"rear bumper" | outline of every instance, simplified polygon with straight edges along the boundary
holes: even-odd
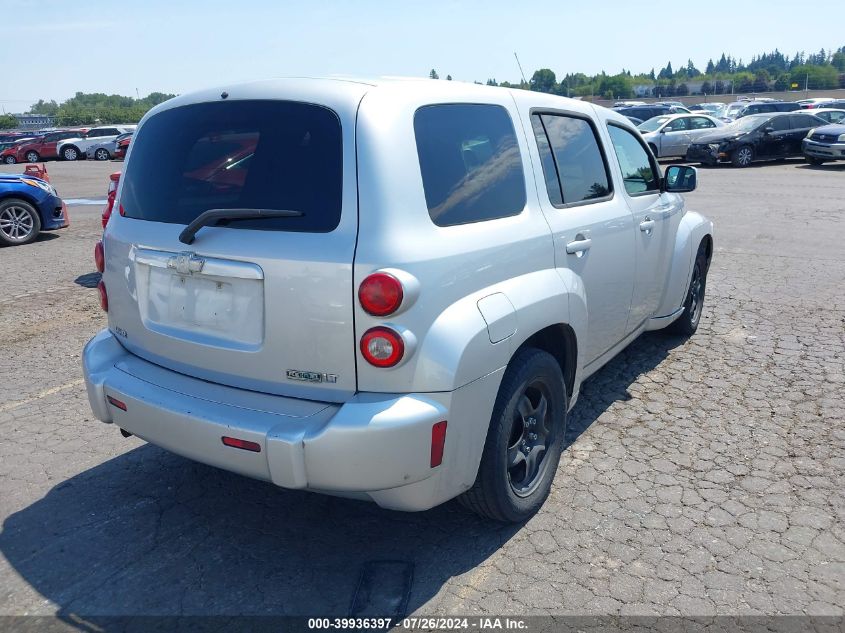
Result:
[[[823,159],[834,160],[845,160],[845,143],[834,143],[830,144],[817,142],[809,139],[804,139],[802,143],[803,152],[806,156]]]
[[[128,353],[106,329],[89,341],[83,353],[83,368],[89,400],[96,418],[112,423],[145,440],[182,456],[287,488],[304,489],[373,500],[381,506],[401,510],[426,510],[466,490],[474,481],[501,372],[496,372],[452,393],[394,394],[358,393],[345,404],[321,403],[252,392],[209,383],[159,367]],[[430,467],[432,425],[443,420],[449,421],[442,466]],[[223,445],[223,435],[258,443],[260,452],[242,450]],[[109,402],[109,396],[125,405],[125,411]]]

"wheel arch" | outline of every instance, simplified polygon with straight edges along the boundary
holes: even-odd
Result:
[[[567,399],[571,399],[573,395],[577,365],[578,351],[577,335],[571,325],[564,323],[557,323],[546,327],[529,336],[515,351],[512,357],[516,356],[522,350],[528,348],[536,348],[551,354],[556,360],[564,377]]]
[[[654,316],[657,318],[672,314],[682,306],[690,280],[695,257],[700,246],[704,245],[707,253],[708,268],[713,254],[713,223],[708,219],[695,211],[687,211],[680,223],[676,234],[668,282],[659,308]]]

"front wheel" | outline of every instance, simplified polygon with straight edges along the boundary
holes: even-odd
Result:
[[[40,231],[41,227],[40,217],[36,209],[26,201],[17,199],[6,199],[0,203],[0,244],[12,246],[25,244],[34,240]]]
[[[821,159],[815,157],[805,156],[806,161],[810,164],[815,166],[819,166],[823,164],[824,164],[825,160]]]
[[[700,322],[704,302],[708,265],[706,253],[702,244],[697,253],[690,284],[685,300],[683,314],[667,328],[672,332],[686,336],[692,336],[696,331]]]
[[[77,160],[79,157],[79,150],[73,146],[63,148],[62,153],[62,157],[64,160],[73,161]]]
[[[555,358],[543,350],[527,348],[516,354],[507,367],[496,400],[477,477],[474,486],[458,498],[462,505],[482,516],[502,522],[523,522],[537,512],[549,494],[561,455],[566,427],[567,397],[562,372]]]
[[[732,166],[743,168],[748,167],[753,162],[754,156],[754,151],[752,147],[748,146],[743,146],[733,151],[731,158]]]
[[[96,160],[101,161],[105,161],[110,159],[110,155],[108,151],[104,148],[100,148],[95,151],[94,157],[95,155]]]
[[[29,151],[26,155],[26,161],[29,163],[34,163],[38,162],[40,158],[39,154],[35,151]]]

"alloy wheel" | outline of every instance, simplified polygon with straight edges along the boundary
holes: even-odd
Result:
[[[95,154],[95,158],[98,160],[103,161],[108,160],[109,156],[109,154],[107,150],[103,149],[98,149]]]
[[[26,156],[26,160],[30,163],[34,163],[38,161],[39,157],[37,153],[33,152],[29,152]]]
[[[550,394],[544,379],[540,378],[528,384],[518,401],[508,444],[506,465],[508,478],[512,490],[518,497],[525,497],[531,494],[541,480],[549,460],[544,459],[555,439],[554,426],[549,406]]]
[[[750,148],[745,147],[738,150],[738,161],[742,166],[746,166],[750,164],[752,160],[752,152]]]
[[[5,208],[0,214],[0,232],[11,241],[16,242],[24,242],[31,236],[34,229],[35,222],[29,211],[23,207],[11,205]]]
[[[701,315],[703,303],[702,298],[703,282],[700,265],[696,264],[693,273],[693,277],[690,288],[690,319],[693,324],[697,324]]]

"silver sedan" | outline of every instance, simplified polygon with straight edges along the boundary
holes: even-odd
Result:
[[[655,117],[639,125],[638,129],[656,157],[660,158],[669,157],[684,157],[689,146],[699,137],[712,132],[717,128],[725,126],[723,122],[711,116],[700,114],[675,114]]]

